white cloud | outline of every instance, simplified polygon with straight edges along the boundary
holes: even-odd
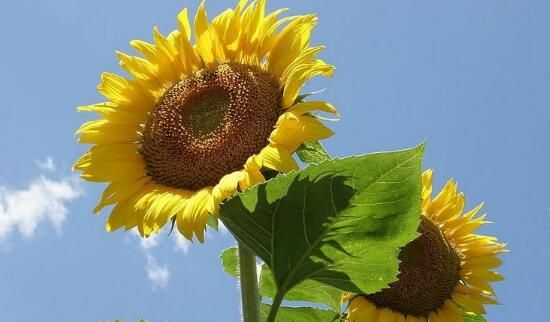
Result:
[[[168,265],[159,265],[157,258],[153,254],[154,251],[159,248],[166,247],[166,240],[173,241],[173,251],[187,255],[193,243],[185,238],[176,230],[172,232],[173,236],[169,236],[166,229],[162,230],[157,234],[143,239],[136,228],[132,230],[132,235],[138,239],[140,249],[146,260],[145,268],[148,278],[151,282],[154,290],[160,288],[165,288],[168,284],[170,280],[171,272]],[[222,235],[227,235],[230,233],[225,226],[220,222],[218,229]]]
[[[147,262],[146,267],[147,275],[149,279],[153,285],[153,289],[166,287],[170,279],[170,271],[166,265],[162,266],[158,265],[156,258],[148,253],[147,258]]]
[[[145,256],[147,260],[145,268],[148,278],[152,284],[153,290],[160,288],[164,288],[167,286],[170,279],[170,271],[167,265],[162,266],[158,264],[156,257],[152,253],[153,249],[159,246],[162,235],[159,234],[150,236],[151,237],[145,238],[141,237],[137,228],[132,230],[132,232],[139,241],[139,246],[142,252]]]
[[[184,254],[188,254],[189,249],[192,245],[192,242],[187,239],[182,235],[178,232],[176,231],[172,234],[174,234],[175,245],[174,249],[178,252],[180,252]]]
[[[151,235],[150,237],[146,238],[142,238],[137,229],[133,229],[132,231],[134,234],[139,240],[139,245],[142,250],[147,253],[151,249],[157,247],[159,244],[159,235]]]
[[[34,235],[38,226],[42,224],[46,221],[49,221],[56,231],[60,234],[62,225],[66,218],[68,211],[66,207],[66,203],[77,198],[83,194],[75,178],[62,179],[58,181],[49,179],[43,176],[36,179],[25,189],[17,190],[0,184],[0,245],[4,242],[17,231],[24,239],[31,239]]]
[[[53,158],[49,157],[47,157],[46,160],[40,161],[42,160],[35,160],[35,163],[40,169],[50,171],[55,171],[56,167]]]

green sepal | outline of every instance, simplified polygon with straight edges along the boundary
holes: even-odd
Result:
[[[330,160],[331,158],[330,156],[319,141],[311,141],[307,142],[304,142],[299,148],[296,152],[297,155],[300,160],[301,161],[307,164],[318,164],[322,162]]]

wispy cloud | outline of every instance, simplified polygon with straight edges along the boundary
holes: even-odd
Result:
[[[44,160],[36,160],[34,161],[35,163],[40,169],[48,171],[54,171],[56,170],[56,166],[52,157],[48,157]]]
[[[147,238],[142,238],[139,233],[137,229],[132,230],[133,233],[139,241],[139,246],[142,252],[146,258],[146,264],[145,268],[148,278],[152,284],[152,289],[164,288],[167,286],[170,279],[170,271],[167,265],[159,265],[157,259],[152,253],[153,249],[159,246],[159,235],[153,235]]]
[[[188,240],[184,237],[178,232],[176,231],[173,233],[174,237],[173,236],[175,243],[174,249],[178,252],[182,252],[180,253],[186,254],[188,253],[191,246],[192,246],[192,242]]]
[[[170,280],[170,271],[166,265],[160,266],[157,262],[156,258],[150,254],[147,254],[147,262],[146,267],[147,275],[149,279],[153,285],[153,289],[160,288],[165,288]]]
[[[158,246],[159,242],[159,236],[157,235],[153,235],[147,238],[141,238],[138,231],[134,229],[134,231],[136,235],[139,239],[140,244],[140,248],[144,251],[148,251]]]
[[[176,230],[172,232],[169,236],[166,229],[162,230],[157,234],[146,238],[141,237],[137,229],[133,229],[132,234],[138,241],[140,250],[146,258],[145,270],[154,290],[167,287],[171,277],[170,267],[167,265],[161,265],[154,253],[159,247],[166,247],[168,242],[173,242],[173,251],[179,253],[186,255],[190,250],[193,243],[185,238]],[[220,222],[218,229],[222,235],[227,235],[229,233],[226,227]]]
[[[39,225],[49,222],[58,233],[61,232],[62,225],[66,218],[68,211],[66,207],[66,203],[79,197],[83,193],[79,187],[77,181],[73,178],[69,178],[58,180],[52,180],[42,175],[30,183],[27,188],[19,189],[14,189],[0,183],[0,245],[7,241],[12,235],[18,232],[24,239],[32,239]]]

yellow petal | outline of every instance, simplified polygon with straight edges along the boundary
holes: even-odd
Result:
[[[99,144],[124,143],[135,142],[138,138],[138,134],[139,126],[135,125],[116,124],[104,119],[100,119],[98,120],[90,121],[83,124],[76,133],[79,136],[78,140],[80,143]]]
[[[269,55],[267,62],[268,69],[275,75],[281,77],[286,67],[296,59],[309,44],[311,32],[317,22],[317,18],[313,15],[307,15],[298,17],[285,26],[279,35],[277,36],[271,49]]]
[[[155,104],[155,97],[147,90],[134,81],[128,80],[118,75],[110,73],[103,73],[101,77],[101,82],[97,87],[99,92],[111,101],[124,105],[129,105],[138,107],[144,105],[148,107]]]
[[[94,214],[98,212],[105,206],[120,202],[127,199],[141,189],[145,184],[152,179],[149,177],[143,177],[136,180],[119,181],[109,184],[103,193],[98,204],[94,210]]]
[[[244,167],[243,179],[239,182],[239,186],[241,190],[245,190],[265,181],[265,179],[260,170],[262,165],[258,157],[252,155],[247,161]]]
[[[440,192],[432,201],[428,210],[428,213],[436,213],[447,204],[448,204],[450,200],[456,196],[457,186],[453,179],[449,179],[443,189]]]
[[[323,101],[309,101],[307,102],[302,102],[294,105],[286,111],[293,113],[297,115],[301,115],[315,111],[320,111],[335,114],[339,114],[335,107],[331,104],[327,102]]]
[[[379,316],[378,321],[381,322],[394,322],[394,317],[396,313],[395,313],[391,310],[387,308],[381,308],[383,309],[379,309]]]
[[[461,306],[472,312],[479,314],[485,314],[485,310],[482,303],[466,295],[465,295],[458,293],[453,293],[452,297],[454,301],[460,305]]]
[[[422,204],[421,206],[423,214],[428,215],[427,212],[428,207],[431,201],[432,187],[432,182],[433,172],[430,168],[423,173],[422,178]]]
[[[159,31],[157,27],[153,27],[153,36],[157,50],[157,63],[161,68],[161,72],[160,72],[163,76],[163,81],[170,84],[179,82],[179,76],[182,72],[182,67],[179,59],[177,56],[177,51],[174,44],[172,39],[172,41],[164,37]],[[172,38],[178,37],[179,37],[179,31],[178,34],[172,34]]]
[[[168,220],[174,213],[173,211],[177,203],[182,201],[179,195],[174,193],[171,189],[164,187],[156,191],[152,195],[149,202],[146,207],[146,210],[144,214],[144,223],[156,233],[165,225]]]
[[[461,215],[464,209],[465,203],[465,199],[464,194],[460,193],[455,196],[455,197],[448,201],[447,206],[443,207],[436,213],[432,214],[438,222],[445,223],[452,218],[456,218]]]
[[[243,31],[241,34],[240,41],[241,59],[249,63],[259,63],[260,60],[258,56],[258,49],[260,45],[260,39],[263,26],[263,21],[265,14],[265,0],[259,0],[253,2],[245,11],[241,20],[241,30]]]
[[[449,322],[463,322],[463,319],[464,315],[459,309],[454,302],[450,300],[446,300],[444,303],[443,307],[438,311],[438,315],[441,317],[442,321]]]
[[[197,238],[201,243],[204,242],[204,235],[206,227],[206,222],[210,213],[213,213],[214,208],[212,193],[212,187],[208,187],[192,193],[186,201],[181,203],[177,208],[174,208],[174,212],[177,212],[176,218],[176,222],[178,229],[186,239],[192,240],[193,234],[195,234]]]
[[[130,109],[124,106],[119,105],[113,102],[105,102],[84,106],[77,107],[77,111],[94,112],[99,114],[105,118],[109,123],[114,124],[121,124],[131,126],[135,126],[140,125],[146,122],[148,115],[149,110],[146,109],[147,107],[141,110],[134,109]]]
[[[125,162],[108,161],[104,163],[89,164],[90,166],[82,170],[81,178],[94,182],[109,182],[127,179],[132,179],[136,180],[144,176],[146,172],[145,167],[143,163]]]
[[[323,139],[332,136],[334,133],[316,118],[306,115],[300,116],[289,112],[283,114],[279,119],[276,127],[270,136],[270,141],[278,145],[284,146],[284,147],[293,152],[304,142]]]
[[[275,11],[267,15],[263,20],[263,24],[260,38],[261,40],[258,49],[258,56],[263,58],[265,54],[270,51],[274,44],[276,39],[276,34],[277,28],[286,22],[291,21],[297,17],[288,17],[278,20],[279,15],[284,12],[288,10],[288,8],[283,8]]]
[[[155,185],[153,184],[145,184],[140,190],[135,193],[129,198],[123,201],[118,203],[113,209],[110,215],[106,224],[106,230],[109,232],[117,230],[128,222],[134,226],[138,224],[139,217],[143,217],[144,209],[135,207],[136,203],[144,196],[151,192]],[[140,234],[144,235],[143,229],[140,228]],[[128,224],[125,228],[129,229]]]
[[[149,43],[142,40],[133,40],[129,43],[136,51],[140,53],[149,61],[153,62],[157,60],[157,53],[156,48],[154,45]]]
[[[455,321],[447,321],[442,318],[442,316],[441,318],[437,312],[430,312],[429,315],[429,321],[432,322],[457,322]]]
[[[394,315],[394,322],[406,322],[406,320],[405,316],[401,314],[396,312]]]
[[[198,9],[196,14],[194,23],[195,27],[195,36],[197,49],[203,61],[207,67],[214,67],[216,62],[214,52],[214,47],[209,30],[208,18],[206,11],[204,7],[204,0],[200,5]]]
[[[178,22],[178,27],[182,35],[185,39],[190,40],[191,36],[191,28],[190,23],[188,17],[188,10],[189,9],[185,8],[178,14],[177,18]]]
[[[198,240],[202,243],[204,242],[204,235],[206,227],[206,223],[209,215],[212,211],[212,188],[204,188],[198,192],[190,198],[189,203],[187,210],[193,218],[193,229],[196,236]]]
[[[318,60],[316,62],[304,64],[299,66],[289,75],[287,83],[285,84],[283,96],[283,108],[289,107],[293,105],[302,86],[308,81],[312,78],[319,75],[331,76],[334,70],[334,66],[328,65],[322,61]]]
[[[188,240],[192,240],[193,236],[193,219],[192,214],[187,211],[189,200],[188,200],[183,203],[179,205],[180,210],[176,216],[176,225],[180,233]]]
[[[502,264],[502,260],[499,258],[492,256],[486,256],[488,257],[472,258],[468,258],[464,264],[463,265],[462,269],[467,270],[473,269],[488,268],[494,268],[499,266]]]
[[[407,317],[406,315],[406,322],[426,322],[426,319],[423,317],[417,317],[412,315],[408,315]]]
[[[147,60],[140,57],[132,56],[126,54],[118,51],[116,53],[120,60],[119,65],[125,70],[137,79],[143,81],[147,82],[147,87],[158,88],[161,86],[157,78],[157,68],[154,64]]]
[[[307,48],[301,52],[299,56],[294,59],[285,69],[281,77],[281,84],[287,84],[289,76],[294,73],[296,69],[303,65],[314,63],[316,55],[326,47],[323,46],[319,46],[315,47]]]
[[[262,165],[269,168],[280,172],[287,173],[293,170],[298,170],[299,166],[293,158],[290,152],[285,148],[281,146],[270,144],[262,149],[258,156],[261,161]]]
[[[124,217],[127,213],[131,211],[131,204],[127,201],[123,202],[117,204],[111,213],[106,224],[106,231],[110,232],[114,231],[118,229],[124,225]]]
[[[224,176],[220,181],[213,189],[212,193],[216,203],[222,202],[224,200],[236,193],[238,189],[239,183],[242,179],[244,175],[242,171],[236,171],[232,173]]]
[[[346,321],[353,322],[366,322],[375,321],[378,317],[378,309],[368,300],[361,296],[356,296],[352,301],[349,306],[349,310],[348,315]]]

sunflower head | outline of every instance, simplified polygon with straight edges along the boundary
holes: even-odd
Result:
[[[177,17],[178,29],[165,36],[153,28],[153,43],[136,40],[130,44],[142,56],[133,56],[117,52],[121,65],[132,77],[128,78],[105,72],[98,89],[108,100],[102,103],[79,107],[81,111],[97,112],[102,118],[83,124],[77,132],[80,142],[94,145],[74,165],[86,180],[109,183],[95,211],[109,205],[115,205],[107,222],[107,230],[138,228],[143,237],[159,231],[169,220],[174,220],[180,232],[190,240],[194,235],[202,242],[208,217],[217,215],[219,204],[240,189],[245,189],[265,180],[262,170],[286,172],[299,168],[292,155],[303,142],[327,138],[333,133],[312,114],[317,111],[337,113],[333,105],[322,101],[298,102],[301,87],[314,76],[331,76],[334,67],[317,58],[322,46],[310,47],[310,35],[317,22],[316,15],[295,16],[279,19],[284,9],[266,13],[266,0],[253,1],[241,0],[234,9],[228,9],[209,22],[203,3],[199,6],[192,25],[186,8]]]
[[[348,304],[347,322],[388,322],[401,321],[424,322],[462,322],[465,316],[473,314],[485,314],[484,305],[497,303],[491,283],[502,279],[501,275],[492,270],[502,264],[497,255],[503,253],[505,245],[498,243],[496,238],[473,234],[475,230],[485,223],[485,215],[476,217],[481,205],[463,214],[466,199],[462,193],[457,193],[457,184],[450,179],[440,193],[432,200],[432,171],[428,170],[423,175],[422,206],[422,217],[418,238],[404,247],[400,254],[400,273],[398,280],[385,289],[373,294],[345,294],[343,298]]]

